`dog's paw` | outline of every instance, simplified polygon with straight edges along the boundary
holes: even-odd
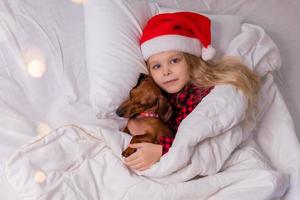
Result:
[[[123,151],[122,154],[123,157],[128,157],[132,154],[136,152],[136,149],[135,148],[131,148],[129,147]]]

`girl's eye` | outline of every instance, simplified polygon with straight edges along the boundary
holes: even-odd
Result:
[[[175,64],[180,62],[180,59],[178,58],[173,58],[170,62],[171,64]]]
[[[157,64],[155,65],[154,66],[153,64],[152,69],[155,69],[153,70],[160,68],[161,65]]]

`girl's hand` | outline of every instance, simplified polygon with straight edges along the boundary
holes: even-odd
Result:
[[[142,171],[147,169],[150,167],[159,160],[162,155],[162,145],[155,144],[149,143],[136,143],[134,144],[129,144],[129,147],[133,148],[137,148],[137,150],[135,153],[124,159],[125,164],[130,168],[135,170]]]

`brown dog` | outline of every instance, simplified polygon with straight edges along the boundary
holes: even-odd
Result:
[[[160,89],[154,82],[151,77],[145,74],[141,74],[138,81],[137,85],[130,91],[130,95],[129,99],[122,103],[119,107],[116,112],[118,116],[133,119],[138,123],[139,129],[143,130],[144,134],[140,135],[134,135],[129,143],[142,143],[140,142],[158,143],[161,136],[171,135],[171,131],[165,123],[171,117],[172,113],[172,109],[166,98],[162,94]],[[123,157],[127,157],[137,150],[129,147],[122,152]],[[130,133],[127,127],[124,130],[124,132]]]

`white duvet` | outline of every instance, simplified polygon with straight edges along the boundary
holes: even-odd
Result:
[[[268,154],[268,158],[264,156],[257,144],[268,144],[262,134],[267,134],[264,124],[269,119],[268,132],[288,132],[293,131],[292,124],[285,126],[279,126],[285,121],[277,121],[268,116],[275,110],[281,113],[281,117],[286,116],[289,120],[289,115],[284,104],[278,105],[282,100],[274,83],[270,72],[280,67],[280,59],[277,48],[263,30],[258,27],[248,24],[243,24],[241,33],[234,38],[229,46],[227,54],[240,56],[255,71],[262,75],[263,85],[259,100],[260,112],[250,116],[245,116],[246,100],[237,90],[230,86],[217,86],[195,109],[181,124],[172,147],[168,153],[162,157],[160,161],[144,172],[132,172],[122,163],[121,152],[126,147],[130,140],[129,136],[117,130],[117,126],[108,119],[102,121],[105,126],[93,126],[85,124],[67,125],[51,131],[46,135],[37,137],[30,143],[21,148],[7,160],[5,171],[6,178],[21,197],[28,199],[101,199],[109,200],[120,199],[230,199],[257,199],[279,199],[286,191],[289,186],[289,177],[286,173],[294,173],[283,167],[280,172],[273,169],[274,157],[265,148],[263,152]]]

